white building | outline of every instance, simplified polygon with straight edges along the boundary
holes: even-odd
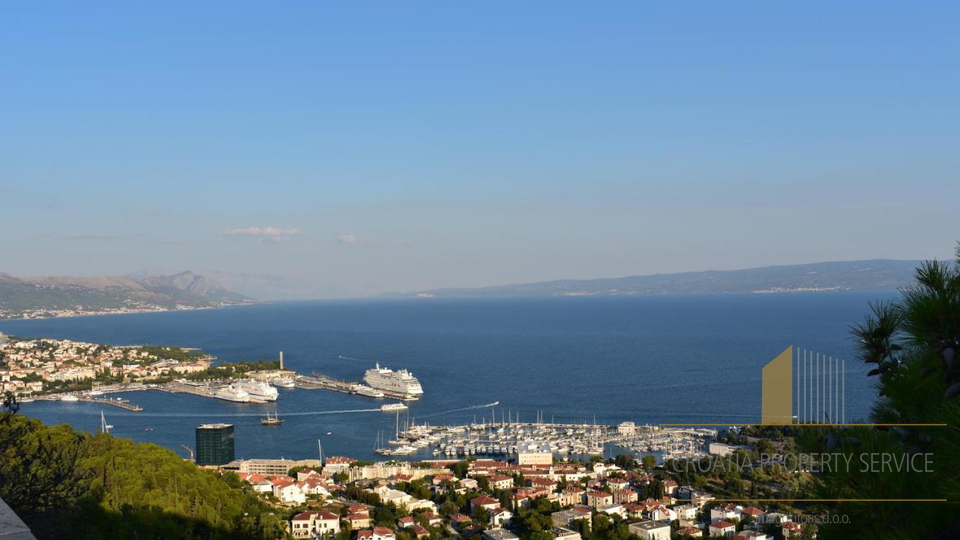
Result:
[[[518,449],[518,465],[551,465],[553,462],[553,456],[549,446],[545,443],[533,442],[529,442],[521,445]]]
[[[312,511],[298,514],[291,521],[291,527],[294,538],[318,538],[333,536],[340,532],[340,523],[339,516],[329,512],[321,511]]]
[[[670,540],[671,534],[670,523],[648,521],[643,522],[628,524],[629,532],[636,535],[643,540]]]

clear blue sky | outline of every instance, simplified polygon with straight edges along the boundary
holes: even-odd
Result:
[[[589,2],[488,1],[476,2],[4,2],[0,15],[0,271],[16,274],[118,274],[140,271],[213,270],[310,278],[340,294],[868,258],[949,257],[959,233],[957,206],[960,201],[960,4],[953,2]]]

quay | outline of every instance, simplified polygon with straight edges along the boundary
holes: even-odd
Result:
[[[418,399],[416,396],[379,389],[375,390],[360,382],[352,382],[339,379],[333,377],[319,372],[313,372],[311,376],[298,375],[294,380],[295,387],[303,389],[320,389],[336,391],[343,393],[359,395],[376,399],[389,398],[407,401],[414,401]],[[374,391],[382,393],[382,396],[372,396],[367,394],[362,390]]]
[[[221,399],[215,395],[217,388],[207,384],[196,383],[192,384],[182,382],[175,381],[156,386],[156,389],[170,393],[182,393],[217,399]],[[247,403],[260,404],[267,403],[263,400],[257,399],[251,397]]]
[[[79,401],[105,405],[109,405],[136,412],[142,411],[143,408],[124,399],[119,398],[113,399],[99,397],[85,396],[79,398]]]

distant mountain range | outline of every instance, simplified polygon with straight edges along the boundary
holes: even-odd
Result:
[[[563,280],[474,288],[449,288],[390,295],[404,297],[482,297],[505,296],[605,296],[683,294],[742,293],[822,292],[862,290],[892,290],[909,283],[920,261],[882,260],[830,262],[783,266],[772,266],[737,270],[692,272],[580,280]]]
[[[0,273],[0,318],[26,318],[55,317],[93,314],[204,308],[253,303],[257,301],[245,296],[228,290],[213,279],[187,271],[169,276],[152,276],[139,279],[123,276],[95,277],[50,276],[38,277],[17,277]]]

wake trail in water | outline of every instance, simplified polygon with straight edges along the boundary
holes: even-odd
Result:
[[[476,405],[452,409],[428,414],[424,415],[417,415],[416,417],[420,419],[425,418],[429,418],[456,412],[481,409],[494,407],[499,405],[499,401],[497,401],[492,403]]]

